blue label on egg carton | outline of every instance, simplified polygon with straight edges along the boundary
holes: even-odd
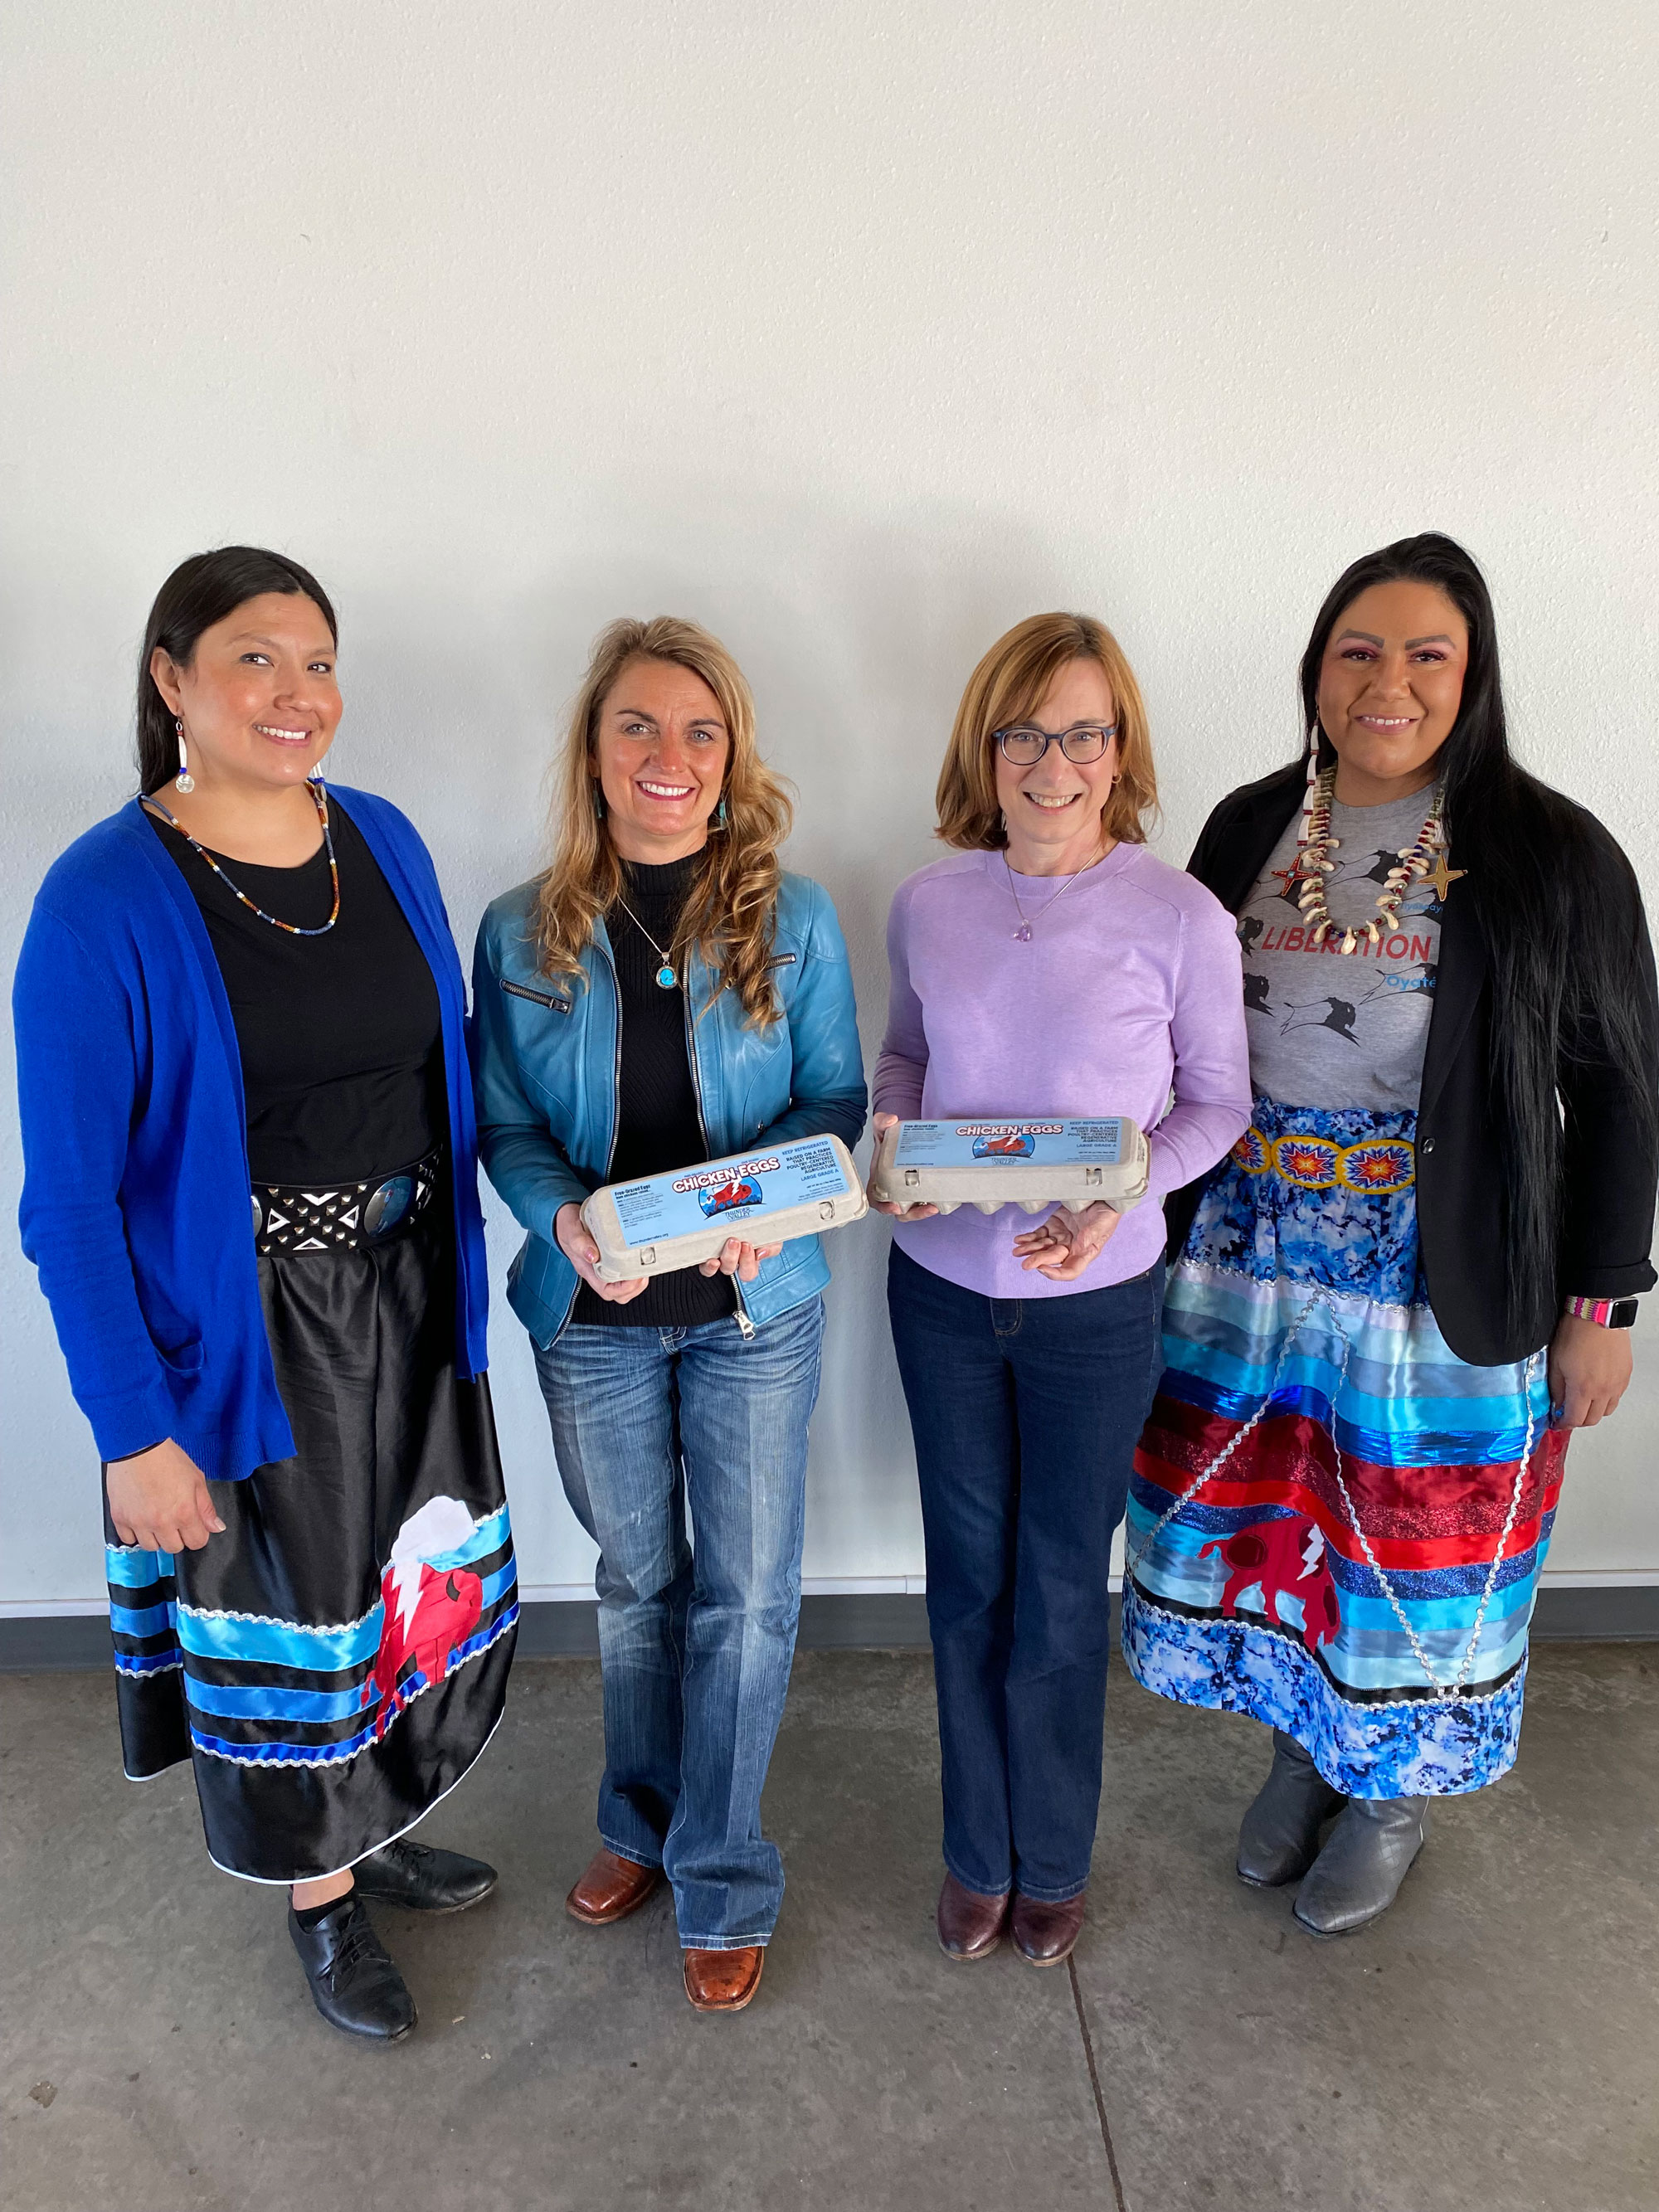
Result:
[[[848,1187],[834,1148],[823,1139],[796,1139],[771,1150],[703,1167],[694,1167],[616,1187],[612,1194],[622,1232],[629,1246],[638,1247],[731,1222],[734,1227],[762,1213],[844,1196]]]
[[[895,1168],[945,1168],[985,1164],[1116,1166],[1123,1162],[1125,1122],[1118,1117],[1099,1119],[1000,1120],[907,1122],[902,1127],[893,1156]]]

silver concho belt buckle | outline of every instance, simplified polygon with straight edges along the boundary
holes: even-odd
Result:
[[[322,1188],[260,1185],[252,1193],[252,1224],[257,1252],[262,1256],[320,1251],[359,1249],[386,1242],[425,1210],[437,1187],[442,1153],[436,1150],[426,1158],[373,1185],[365,1182]]]
[[[400,1173],[382,1182],[366,1200],[362,1214],[362,1231],[365,1241],[373,1243],[387,1237],[407,1218],[415,1203],[417,1185],[415,1175]]]

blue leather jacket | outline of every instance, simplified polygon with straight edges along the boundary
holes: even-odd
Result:
[[[586,988],[538,972],[534,937],[538,884],[531,881],[501,896],[487,910],[478,933],[473,970],[474,1073],[479,1154],[490,1181],[529,1234],[508,1274],[508,1301],[538,1346],[548,1346],[566,1325],[580,1279],[553,1237],[559,1207],[581,1200],[605,1182],[615,1147],[621,1036],[617,984],[608,937],[601,921],[583,963]],[[764,1027],[747,1026],[734,992],[714,993],[713,974],[693,949],[685,964],[687,1045],[709,1158],[809,1135],[834,1133],[851,1146],[864,1127],[867,1097],[848,956],[830,897],[811,879],[783,874],[776,903],[772,975],[786,1018]],[[817,1235],[791,1240],[738,1290],[738,1324],[746,1333],[821,1291],[830,1279]]]

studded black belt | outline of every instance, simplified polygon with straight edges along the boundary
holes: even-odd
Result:
[[[439,1146],[422,1159],[387,1176],[338,1185],[275,1185],[256,1182],[252,1188],[252,1228],[259,1256],[360,1249],[382,1243],[410,1224],[428,1207],[436,1189],[446,1152]]]

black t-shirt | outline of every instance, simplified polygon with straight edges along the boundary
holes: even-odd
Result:
[[[338,921],[325,936],[297,937],[250,912],[180,834],[148,815],[198,903],[218,961],[234,1022],[242,1066],[251,1176],[255,1182],[334,1184],[383,1176],[422,1158],[448,1130],[440,1006],[433,972],[368,843],[331,794],[328,811],[341,886]],[[214,854],[232,881],[265,913],[303,928],[326,923],[333,896],[325,849],[296,868],[268,868]]]
[[[637,922],[618,904],[606,916],[620,995],[621,1048],[617,1136],[608,1182],[632,1180],[703,1161],[709,1157],[702,1130],[686,1029],[686,1004],[681,986],[664,990],[655,980],[665,952],[672,951],[678,921],[700,856],[660,866],[627,865],[623,896]],[[655,1276],[637,1298],[623,1304],[611,1304],[581,1284],[570,1317],[574,1324],[690,1328],[733,1313],[736,1301],[732,1279],[720,1274],[707,1279],[695,1267]],[[684,958],[676,956],[676,974],[684,974]]]

